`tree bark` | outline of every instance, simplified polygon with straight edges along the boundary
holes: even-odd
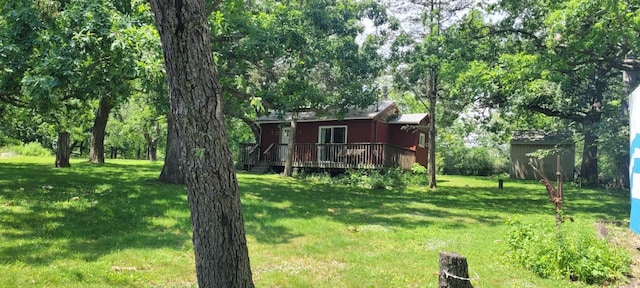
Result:
[[[221,90],[211,53],[210,32],[208,24],[208,7],[203,0],[150,0],[161,39],[169,88],[171,112],[175,120],[177,137],[183,142],[179,153],[183,158],[183,168],[190,206],[197,277],[199,287],[254,287],[252,279],[237,181],[225,127]]]
[[[149,160],[153,162],[157,161],[157,146],[161,135],[160,126],[157,120],[154,120],[153,125],[153,132],[149,131],[145,132],[144,135],[143,135],[147,143],[147,160]]]
[[[436,131],[435,118],[437,99],[438,82],[437,73],[436,69],[430,69],[430,73],[429,78],[430,82],[429,89],[428,93],[430,106],[429,107],[429,116],[430,124],[429,122],[428,153],[428,167],[427,167],[429,175],[429,188],[437,188],[436,175],[435,157],[436,147]]]
[[[597,145],[598,137],[595,132],[588,129],[585,129],[583,152],[582,153],[581,173],[580,175],[583,180],[582,184],[593,185],[598,185],[598,147]]]
[[[152,141],[154,142],[149,143],[147,147],[147,160],[153,162],[157,161],[157,141]]]
[[[159,181],[166,183],[177,184],[185,184],[184,175],[181,166],[181,158],[179,154],[181,145],[175,129],[175,122],[170,112],[167,117],[167,130],[168,128],[166,147],[166,153],[163,168],[159,177]]]
[[[95,116],[90,143],[90,162],[97,164],[102,164],[105,162],[104,153],[105,155],[104,144],[105,132],[109,114],[113,106],[108,97],[104,96],[100,98],[99,105],[96,111]]]
[[[296,132],[297,126],[297,112],[293,112],[290,124],[290,128],[288,137],[287,150],[287,155],[285,163],[284,172],[285,177],[292,177],[292,166],[294,158],[296,137],[297,131]]]
[[[439,255],[439,265],[440,269],[439,276],[439,281],[438,288],[473,288],[469,279],[468,266],[466,258],[456,253],[440,252]]]
[[[70,133],[68,132],[62,131],[58,133],[57,147],[56,154],[55,167],[58,168],[58,167],[63,168],[71,166],[69,161],[70,159],[71,148],[70,145]]]

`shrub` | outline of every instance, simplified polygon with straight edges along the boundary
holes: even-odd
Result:
[[[571,231],[562,226],[556,228],[554,223],[547,221],[540,221],[535,224],[528,224],[514,223],[507,235],[507,255],[526,268],[544,278],[563,279],[584,282],[588,284],[601,284],[622,279],[629,269],[630,259],[624,250],[613,247],[605,240],[597,238],[594,231],[588,230]]]
[[[31,143],[24,144],[22,147],[22,152],[21,154],[25,156],[48,156],[52,155],[50,150],[43,147],[40,143],[36,142],[29,142]]]
[[[412,173],[415,174],[426,174],[427,172],[427,168],[418,163],[414,163],[411,168]]]
[[[483,147],[470,148],[466,147],[460,147],[456,150],[443,152],[444,162],[443,172],[446,174],[478,176],[487,176],[493,174],[494,160],[487,149]]]
[[[13,152],[25,156],[51,156],[51,151],[43,147],[40,143],[36,142],[31,142],[26,144],[14,145],[5,146],[2,150],[4,152]]]
[[[312,174],[302,174],[296,175],[297,178],[315,180],[323,182],[344,185],[360,187],[372,189],[393,189],[406,187],[409,177],[408,173],[399,168],[393,168],[385,170],[370,170],[360,169],[348,170],[345,173],[335,177],[331,177],[328,173]]]

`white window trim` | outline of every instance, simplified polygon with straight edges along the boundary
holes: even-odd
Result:
[[[344,128],[345,130],[345,142],[344,144],[348,143],[348,126],[346,125],[333,125],[329,126],[319,126],[318,129],[318,138],[317,143],[319,144],[323,144],[325,143],[321,143],[321,137],[323,128],[331,128],[332,130],[331,136],[332,138],[330,142],[330,143],[334,143],[333,138],[334,137],[333,128]]]
[[[425,133],[420,133],[419,136],[419,147],[421,148],[425,148],[426,146],[426,137]]]

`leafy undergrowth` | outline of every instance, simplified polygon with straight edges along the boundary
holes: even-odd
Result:
[[[584,287],[583,283],[544,279],[504,256],[508,226],[504,223],[518,214],[523,221],[534,222],[542,218],[554,218],[543,186],[538,183],[506,180],[503,190],[498,189],[497,179],[447,176],[438,176],[438,190],[430,190],[422,186],[411,185],[398,189],[373,189],[326,183],[322,181],[289,179],[276,175],[238,174],[254,280],[257,287],[435,287],[438,280],[438,251],[457,252],[467,257],[472,274],[480,277],[473,281],[474,287]],[[184,186],[159,184],[156,180],[162,164],[142,161],[107,160],[108,164],[95,166],[83,160],[73,160],[69,169],[53,169],[53,158],[12,157],[0,159],[0,287],[196,287],[188,207]],[[605,190],[578,189],[568,186],[565,192],[565,212],[576,219],[575,229],[592,229],[595,219],[619,220],[628,217],[628,194]]]
[[[631,258],[624,247],[616,247],[604,239],[598,238],[593,230],[575,229],[565,223],[556,227],[554,221],[541,221],[531,224],[523,224],[515,221],[512,225],[507,238],[508,253],[510,257],[540,276],[547,278],[586,282],[584,283],[591,284],[604,285],[624,280],[630,271]]]

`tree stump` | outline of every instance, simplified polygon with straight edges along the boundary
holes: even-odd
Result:
[[[439,274],[439,288],[472,288],[468,271],[468,266],[466,258],[456,253],[440,252],[439,255],[439,265],[440,269]]]
[[[70,133],[63,131],[58,133],[58,137],[56,154],[55,167],[58,168],[70,167],[70,161],[69,163],[70,153]]]

